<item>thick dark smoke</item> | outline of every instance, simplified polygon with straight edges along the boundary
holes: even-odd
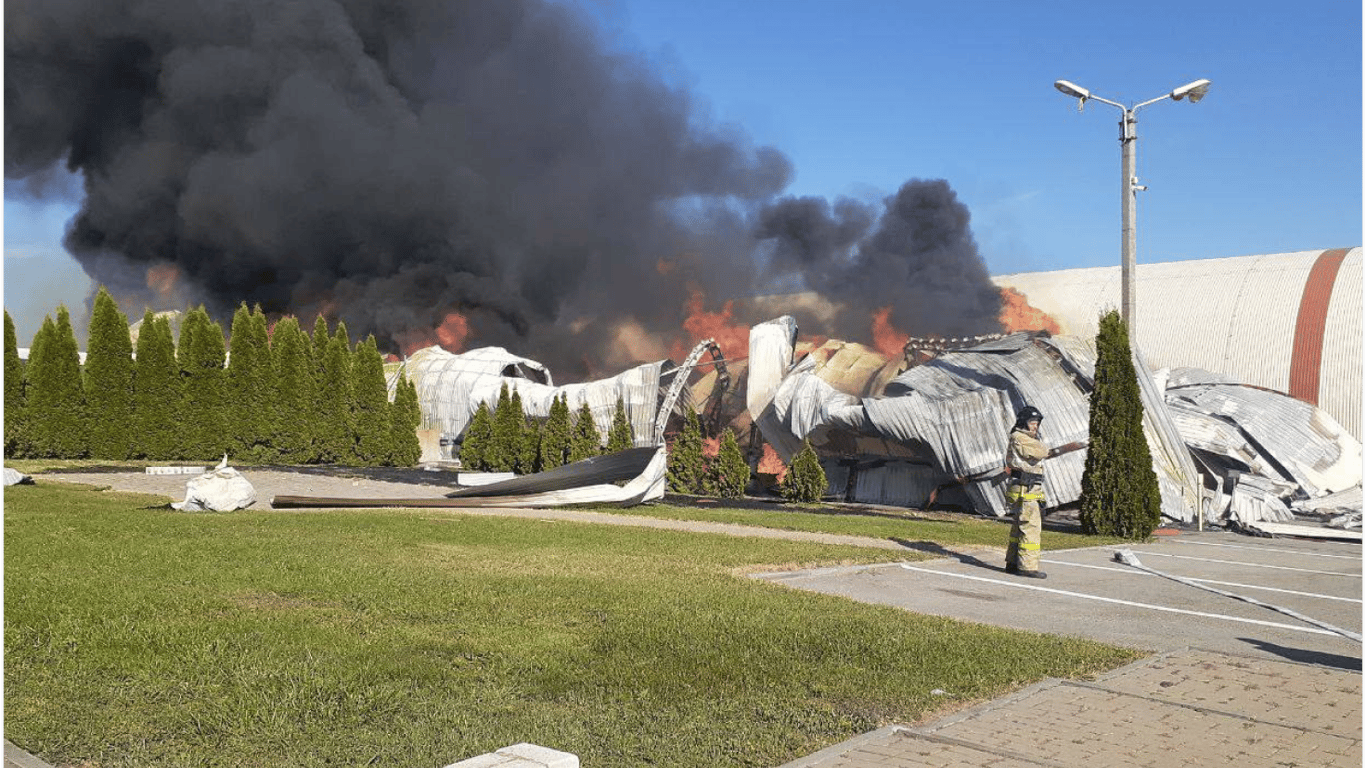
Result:
[[[807,286],[851,305],[850,338],[867,335],[867,310],[892,304],[895,323],[912,333],[994,330],[993,292],[971,238],[966,211],[943,182],[911,182],[879,215],[856,203],[774,199],[789,182],[791,165],[781,153],[699,119],[689,94],[669,85],[639,56],[607,49],[582,11],[542,0],[222,0],[208,4],[164,0],[12,0],[5,4],[6,179],[33,179],[61,161],[84,178],[84,202],[65,242],[92,278],[114,290],[126,312],[192,298],[224,320],[243,299],[277,313],[345,319],[354,339],[371,332],[392,352],[412,331],[429,333],[453,311],[468,317],[472,344],[499,344],[544,361],[566,379],[612,361],[611,343],[619,323],[629,317],[651,332],[676,333],[692,285],[714,300],[755,293],[776,276],[800,272]],[[179,278],[174,294],[155,292],[149,273]],[[762,270],[754,266],[761,245],[771,252]]]

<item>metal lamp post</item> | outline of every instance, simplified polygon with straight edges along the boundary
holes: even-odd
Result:
[[[1128,329],[1131,343],[1136,343],[1136,333],[1134,324],[1136,303],[1133,277],[1136,257],[1136,193],[1147,188],[1139,184],[1135,171],[1136,151],[1136,124],[1135,113],[1141,108],[1169,98],[1175,101],[1187,99],[1192,103],[1200,101],[1206,94],[1211,84],[1208,79],[1200,79],[1179,87],[1164,95],[1130,107],[1095,95],[1088,90],[1066,80],[1055,81],[1055,88],[1066,95],[1077,98],[1079,111],[1092,99],[1119,108],[1123,114],[1120,124],[1122,153],[1122,181],[1121,185],[1122,207],[1121,315]]]

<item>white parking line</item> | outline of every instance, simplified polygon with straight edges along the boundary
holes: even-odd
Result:
[[[1314,551],[1256,547],[1217,543],[1213,542],[1185,541],[1176,538],[1169,540],[1164,540],[1164,543],[1183,544],[1241,549],[1266,552],[1273,552],[1304,555],[1318,557],[1355,560],[1362,561],[1362,555],[1341,555],[1313,552]]]
[[[1213,558],[1204,558],[1162,553],[1149,550],[1140,550],[1144,556],[1155,556],[1204,562],[1281,570],[1356,578],[1361,578],[1361,573],[1343,573],[1290,567],[1239,561],[1231,561]]]
[[[1208,613],[1106,597],[1039,586],[1035,585],[916,567],[905,564],[899,564],[903,569],[930,574],[977,581],[1074,597],[1154,610],[1258,625],[1314,634],[1337,635],[1323,629],[1260,620],[1249,619],[1222,614]]]
[[[1300,596],[1358,603],[1362,603],[1361,599],[1305,592],[1280,588],[1275,588],[1259,585],[1237,583],[1198,578],[1186,576],[1187,580],[1203,583],[1269,591]],[[1130,568],[1120,568],[1048,559],[1040,561],[1052,565],[1064,565],[1102,570],[1133,575],[1152,575]]]

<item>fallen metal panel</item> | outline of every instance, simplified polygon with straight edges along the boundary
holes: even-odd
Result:
[[[593,457],[542,472],[501,482],[453,491],[444,495],[448,498],[460,498],[526,495],[562,490],[575,487],[609,483],[635,477],[643,471],[656,453],[656,447],[640,447],[602,456]]]

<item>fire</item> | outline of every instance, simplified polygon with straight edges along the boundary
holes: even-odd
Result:
[[[731,360],[748,356],[749,326],[735,321],[733,315],[733,301],[727,301],[721,312],[705,312],[706,298],[701,289],[694,285],[690,289],[690,299],[684,304],[688,315],[683,324],[687,336],[677,340],[672,347],[672,358],[681,361],[696,343],[707,338],[713,338],[727,359]]]
[[[900,357],[909,338],[909,334],[904,333],[891,324],[889,319],[892,307],[888,306],[880,308],[872,313],[872,323],[873,347],[880,353],[889,358],[896,358]]]
[[[161,300],[170,300],[180,276],[180,270],[175,264],[164,263],[154,265],[148,268],[146,276],[147,287],[155,292]]]
[[[775,475],[780,483],[783,480],[787,471],[787,467],[782,461],[771,445],[763,443],[763,452],[758,464],[757,470],[759,473]]]
[[[458,312],[450,312],[436,328],[431,330],[412,329],[394,334],[394,338],[405,356],[410,355],[417,350],[432,346],[440,346],[450,352],[457,353],[461,351],[470,333],[467,319]]]
[[[1026,295],[1006,286],[1001,290],[1002,308],[998,319],[1004,332],[1011,333],[1022,331],[1044,330],[1052,334],[1062,334],[1061,325],[1047,314],[1029,304]]]
[[[721,441],[720,438],[703,438],[702,445],[702,451],[705,458],[714,458],[718,455]]]
[[[448,314],[442,324],[434,331],[442,347],[452,352],[457,352],[461,351],[469,334],[468,322],[464,316],[456,312]]]

